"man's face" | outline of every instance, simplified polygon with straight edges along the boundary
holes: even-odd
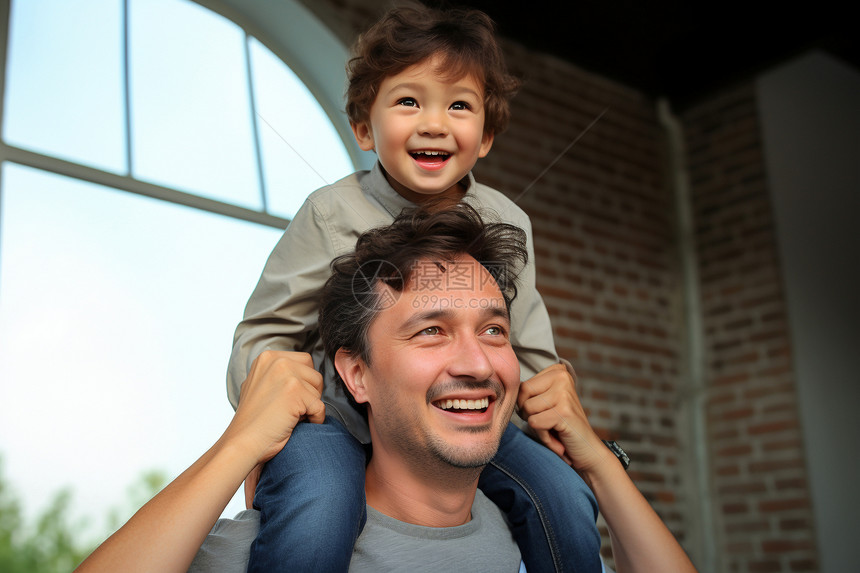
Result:
[[[441,461],[457,467],[479,467],[487,464],[493,456],[512,413],[520,381],[518,362],[509,340],[510,322],[503,297],[495,281],[485,268],[471,257],[462,256],[443,264],[444,272],[432,261],[423,261],[417,266],[412,278],[393,306],[380,311],[368,331],[370,366],[359,361],[361,389],[354,393],[358,401],[367,402],[375,457],[383,451],[420,462]]]
[[[470,74],[454,81],[439,75],[439,58],[430,58],[382,81],[366,122],[353,126],[358,143],[365,150],[375,150],[393,188],[404,197],[416,203],[421,203],[431,197],[456,196],[459,182],[474,166],[478,159],[489,152],[493,139],[492,135],[484,133],[484,120],[483,87]]]

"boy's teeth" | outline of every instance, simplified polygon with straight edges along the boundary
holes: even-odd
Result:
[[[454,409],[463,410],[478,410],[487,408],[489,404],[489,399],[485,397],[485,398],[476,400],[456,399],[450,399],[441,401],[437,404],[441,409],[446,410]]]

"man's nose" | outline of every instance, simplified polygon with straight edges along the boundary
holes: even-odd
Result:
[[[476,380],[487,380],[494,374],[495,370],[489,354],[493,349],[481,343],[475,334],[458,338],[453,354],[450,358],[448,370],[450,375],[456,377],[472,378]]]

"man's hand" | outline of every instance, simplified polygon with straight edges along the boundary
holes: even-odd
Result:
[[[536,432],[541,441],[550,449],[579,471],[585,471],[602,462],[607,455],[611,455],[591,427],[576,392],[575,374],[564,365],[560,363],[548,367],[521,384],[518,397],[518,403],[520,414]]]
[[[325,407],[321,399],[323,380],[321,374],[314,369],[312,358],[308,353],[275,351],[264,351],[254,362],[247,378],[241,388],[239,406],[224,436],[237,439],[257,455],[258,465],[245,480],[245,492],[246,506],[250,508],[262,465],[277,454],[285,445],[296,425],[303,420],[321,424],[325,418]]]

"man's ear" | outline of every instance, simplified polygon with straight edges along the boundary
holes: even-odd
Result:
[[[334,363],[335,367],[341,378],[357,403],[366,403],[368,400],[365,383],[366,379],[367,369],[365,362],[359,357],[341,348],[335,353]]]
[[[492,146],[494,139],[494,133],[485,131],[482,137],[481,144],[479,151],[479,158],[485,157],[489,152]]]
[[[374,144],[372,128],[369,121],[369,120],[356,123],[350,123],[355,138],[360,148],[364,151],[370,151],[374,150]]]

